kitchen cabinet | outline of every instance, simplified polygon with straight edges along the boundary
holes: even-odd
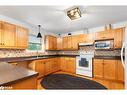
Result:
[[[58,37],[57,40],[57,50],[62,50],[63,48],[62,37]]]
[[[119,61],[118,59],[117,64],[117,80],[124,82],[124,70],[123,66],[120,59]]]
[[[48,50],[57,50],[57,37],[49,35],[46,35],[45,38],[45,49]]]
[[[55,72],[60,70],[60,64],[59,61],[60,63],[60,58],[52,58],[52,72]]]
[[[122,28],[117,28],[119,29],[114,29],[115,34],[114,35],[114,47],[115,49],[120,48],[121,48],[123,43],[124,37],[124,33],[125,31],[124,30],[126,29]]]
[[[28,79],[21,80],[17,82],[10,85],[6,85],[9,87],[12,87],[12,90],[33,90],[31,89],[36,90],[37,88],[37,77],[35,76],[36,77],[32,77]],[[11,89],[7,89],[5,90],[9,90]]]
[[[2,45],[2,22],[0,20],[0,48]]]
[[[105,31],[97,32],[95,34],[95,37],[96,35],[95,39],[98,40],[110,39],[114,39],[114,31],[110,30]]]
[[[16,29],[16,47],[22,49],[26,49],[28,46],[28,29],[23,27],[17,26]]]
[[[124,71],[123,67],[121,63],[121,60],[109,59],[94,59],[93,64],[93,73],[95,78],[101,78],[111,80],[119,81],[123,82],[124,80]]]
[[[85,42],[94,42],[94,40],[95,34],[93,33],[88,33],[90,34],[86,34],[85,37]]]
[[[14,48],[15,46],[16,30],[16,26],[12,24],[5,22],[1,22],[1,33],[2,31],[1,36],[1,42],[2,40],[1,44],[1,48]]]
[[[103,78],[103,59],[94,59],[93,68],[94,77],[96,77]]]
[[[33,70],[38,72],[39,74],[38,78],[39,78],[52,73],[60,70],[60,62],[59,64],[60,60],[59,58],[48,58],[50,59],[46,59],[36,60],[29,64],[29,68]]]
[[[66,36],[68,37],[63,37],[63,49],[66,50],[78,50],[78,36]]]
[[[66,57],[62,57],[61,60],[62,60],[61,63],[61,70],[67,72],[75,74],[76,72],[76,59],[74,58]]]
[[[104,60],[104,66],[103,64],[104,68],[104,78],[106,79],[115,80],[116,78],[116,64],[117,66],[116,60]]]
[[[4,48],[17,49],[26,49],[28,45],[28,29],[21,27],[15,25],[7,22],[4,22],[0,21],[0,48]]]

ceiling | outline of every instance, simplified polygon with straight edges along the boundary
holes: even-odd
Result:
[[[70,32],[78,30],[81,30],[87,28],[91,28],[96,27],[107,24],[111,24],[123,21],[127,21],[127,6],[77,6],[81,9],[82,17],[78,19],[71,21],[66,15],[66,10],[73,6],[0,6],[0,14],[13,18],[17,20],[25,22],[30,24],[35,25],[41,24],[46,31],[57,33],[63,33]]]

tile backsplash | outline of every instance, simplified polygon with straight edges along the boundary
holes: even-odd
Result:
[[[95,51],[94,46],[82,46],[84,47],[79,47],[79,50],[75,51],[52,51],[38,52],[40,53],[34,52],[29,52],[25,50],[20,50],[6,49],[0,49],[0,58],[11,57],[23,57],[30,56],[45,55],[49,55],[62,54],[77,55],[79,55],[79,52],[82,51],[94,51],[95,56],[120,56],[120,50],[111,50],[113,51],[109,50],[96,50]]]

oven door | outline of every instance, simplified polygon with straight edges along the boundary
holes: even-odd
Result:
[[[91,72],[92,68],[92,58],[81,57],[77,57],[77,61],[76,59],[77,63],[76,61],[76,67],[77,69],[90,70]]]

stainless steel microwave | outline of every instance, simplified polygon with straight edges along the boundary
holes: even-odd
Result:
[[[95,49],[113,49],[114,47],[114,40],[105,40],[103,41],[96,41],[95,44]]]

